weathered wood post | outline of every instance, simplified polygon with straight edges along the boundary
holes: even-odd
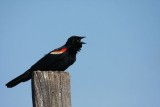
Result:
[[[71,101],[70,84],[70,76],[68,72],[60,71],[34,71],[32,77],[32,91],[33,107],[71,107]]]

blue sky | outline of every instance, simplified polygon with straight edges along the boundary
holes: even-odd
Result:
[[[0,72],[1,77],[0,86],[1,93],[0,100],[1,106],[6,107],[14,106],[15,107],[31,107],[32,105],[30,80],[11,89],[6,89],[5,84],[9,81],[22,73],[47,53],[52,50],[63,45],[71,35],[79,35],[88,37],[84,41],[87,43],[77,57],[78,57],[76,63],[67,70],[71,73],[72,101],[72,107],[150,107],[160,107],[160,29],[160,0],[80,0],[29,0],[1,0],[0,5]]]

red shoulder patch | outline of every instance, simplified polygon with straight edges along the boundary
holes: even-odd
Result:
[[[51,54],[61,54],[65,52],[66,52],[67,49],[65,48],[60,48],[62,49],[55,50],[50,53]]]

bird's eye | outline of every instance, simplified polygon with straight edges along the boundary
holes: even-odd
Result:
[[[78,39],[75,41],[80,42],[80,40]]]

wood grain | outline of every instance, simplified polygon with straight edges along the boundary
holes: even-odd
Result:
[[[71,107],[71,100],[70,83],[70,76],[68,72],[60,71],[34,71],[32,77],[32,91],[33,107]]]

